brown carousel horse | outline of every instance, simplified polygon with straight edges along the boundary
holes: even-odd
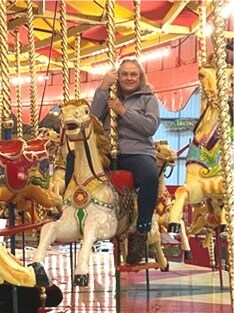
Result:
[[[59,220],[45,224],[42,228],[41,232],[39,245],[33,257],[33,266],[42,266],[45,258],[48,246],[55,241],[70,242],[81,239],[84,241],[78,253],[77,264],[75,271],[74,285],[87,286],[89,278],[89,260],[93,243],[98,240],[105,240],[117,235],[118,236],[125,231],[134,231],[134,217],[133,208],[134,202],[132,196],[133,181],[131,173],[124,171],[113,171],[111,177],[111,181],[104,169],[108,167],[108,159],[105,154],[108,152],[108,141],[105,137],[102,125],[95,117],[91,115],[89,103],[85,100],[79,100],[69,101],[61,110],[61,118],[63,127],[66,135],[69,141],[73,141],[75,150],[74,170],[73,175],[64,196],[64,204],[62,209],[63,213]],[[155,245],[158,261],[160,268],[165,269],[168,265],[167,261],[162,251],[161,242],[157,221],[155,219],[152,223],[152,229],[149,236],[149,243]],[[124,202],[126,207],[121,207]],[[130,222],[133,222],[132,228]],[[115,187],[112,185],[116,183]]]
[[[177,189],[175,193],[175,201],[172,207],[169,222],[168,232],[174,233],[178,233],[180,226],[180,220],[183,214],[183,209],[186,204],[191,204],[193,207],[193,218],[192,223],[188,230],[188,236],[198,234],[206,226],[209,232],[203,246],[207,246],[209,240],[214,232],[214,230],[218,225],[222,232],[226,224],[225,214],[223,206],[223,200],[224,192],[222,170],[220,162],[220,148],[219,125],[217,99],[216,76],[216,69],[212,66],[208,65],[199,70],[199,78],[203,87],[205,96],[205,105],[203,105],[204,110],[194,129],[194,137],[188,152],[186,166],[186,177],[185,184]],[[228,69],[229,83],[233,81],[233,69]],[[233,96],[230,90],[230,99]]]

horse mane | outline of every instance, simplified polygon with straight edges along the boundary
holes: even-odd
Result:
[[[108,138],[105,137],[104,130],[102,123],[100,122],[96,116],[92,115],[91,116],[91,117],[93,125],[93,129],[96,135],[97,145],[102,164],[105,170],[109,169],[110,163],[110,159],[106,156],[110,153],[109,142]]]

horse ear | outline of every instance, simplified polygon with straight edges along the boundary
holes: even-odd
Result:
[[[215,64],[215,55],[213,50],[212,53],[211,51],[207,57],[207,62],[209,65],[214,67],[215,66],[214,62]]]
[[[84,99],[73,99],[69,100],[69,101],[65,103],[61,103],[60,106],[61,107],[66,107],[68,105],[72,105],[76,106],[87,105],[89,108],[90,106],[90,102],[89,104],[88,100]]]

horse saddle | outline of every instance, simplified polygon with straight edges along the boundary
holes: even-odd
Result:
[[[25,141],[19,140],[6,140],[4,141],[0,141],[0,156],[6,159],[13,160],[11,159],[16,159],[22,155],[23,151],[24,150],[26,145]]]
[[[115,170],[110,172],[110,180],[113,185],[119,189],[122,190],[126,188],[132,191],[134,190],[134,184],[133,175],[130,171],[122,170]]]
[[[46,150],[46,144],[47,140],[43,138],[37,138],[39,139],[30,140],[26,142],[22,140],[12,140],[0,141],[0,185],[7,185],[11,190],[19,191],[24,188],[27,184],[29,179],[28,169],[40,167],[39,163],[44,160],[48,158]]]

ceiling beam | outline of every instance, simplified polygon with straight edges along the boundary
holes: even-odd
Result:
[[[24,15],[20,17],[16,17],[15,19],[11,20],[7,23],[7,27],[9,31],[12,31],[18,28],[27,23],[27,17],[28,16]]]
[[[182,1],[176,1],[164,17],[162,21],[161,26],[162,29],[172,24],[174,21],[183,10],[186,6],[189,1],[190,0],[186,0]]]
[[[72,27],[67,30],[67,37],[69,38],[75,36],[76,34],[84,32],[86,30],[91,28],[92,27],[91,25],[87,26],[83,25],[79,25],[79,26]],[[35,50],[43,48],[51,44],[51,37],[44,39],[35,42]],[[61,34],[60,32],[56,32],[53,38],[53,43],[58,42],[61,40]],[[29,48],[28,49],[28,45],[21,47],[21,54],[27,53]]]

